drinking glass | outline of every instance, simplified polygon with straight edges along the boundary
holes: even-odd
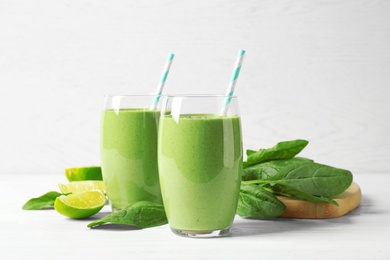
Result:
[[[164,96],[162,103],[158,140],[158,163],[161,189],[164,205],[171,230],[176,234],[189,237],[214,237],[227,235],[232,224],[236,211],[239,193],[243,155],[242,148],[241,128],[237,98],[232,96],[226,114],[219,114],[229,97],[213,95],[193,95],[179,96]]]
[[[154,95],[123,95],[121,96],[105,96],[101,124],[101,163],[103,179],[106,187],[106,192],[112,207],[113,211],[122,209],[129,205],[138,201],[146,200],[162,204],[158,173],[157,160],[157,140],[158,126],[160,114],[159,108],[150,110],[149,105],[153,102]]]

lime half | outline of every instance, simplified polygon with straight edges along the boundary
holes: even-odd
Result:
[[[98,190],[90,191],[80,192],[68,195],[67,196],[63,195],[56,198],[54,205],[55,210],[61,214],[70,218],[78,219],[82,218],[86,218],[96,214],[102,209],[106,202],[106,198],[104,194]]]
[[[70,182],[66,184],[58,184],[60,191],[65,194],[72,193],[88,191],[99,190],[105,193],[105,186],[103,181],[77,181],[75,182]]]
[[[85,167],[69,168],[65,169],[65,175],[68,180],[68,181],[72,182],[73,181],[94,180],[102,180],[102,176],[101,167],[99,166],[88,166],[90,167]]]

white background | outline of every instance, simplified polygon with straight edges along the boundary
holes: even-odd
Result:
[[[387,173],[390,166],[389,138],[390,126],[389,106],[390,92],[390,1],[382,0],[279,1],[253,0],[204,0],[190,1],[168,0],[149,1],[119,0],[112,1],[18,0],[0,0],[0,174],[62,174],[65,167],[100,164],[99,151],[100,112],[104,94],[118,94],[149,93],[155,91],[168,51],[176,54],[166,86],[166,93],[192,93],[225,94],[237,52],[240,47],[247,51],[236,90],[240,103],[245,149],[258,149],[272,146],[279,141],[301,138],[309,140],[309,146],[300,154],[323,163],[349,169],[355,174]]]

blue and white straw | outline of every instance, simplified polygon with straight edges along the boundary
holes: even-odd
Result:
[[[224,102],[221,112],[221,116],[226,116],[232,97],[234,93],[235,87],[241,68],[245,53],[245,50],[241,49],[240,49],[237,56],[235,63],[234,68],[229,85],[227,90],[226,95],[227,96]]]
[[[174,54],[173,53],[169,53],[164,67],[163,71],[161,75],[160,81],[158,85],[156,90],[154,99],[151,105],[150,110],[154,110],[156,109],[163,91],[164,86],[169,73],[170,69],[174,56]]]

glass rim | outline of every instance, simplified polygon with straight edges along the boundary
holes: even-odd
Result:
[[[224,98],[229,97],[233,98],[237,98],[236,94],[232,96],[220,94],[162,94],[159,96],[164,97],[168,97],[172,98],[173,97],[192,98],[218,97]],[[127,94],[123,95],[115,94],[106,94],[102,96],[106,97],[145,97],[156,96],[156,94],[151,93],[149,94]]]
[[[153,97],[157,95],[152,93],[151,93],[149,94],[125,94],[127,95],[107,94],[106,94],[102,96],[106,98],[115,97]]]
[[[173,98],[236,98],[238,97],[234,95],[232,96],[220,94],[163,94],[162,97]]]

